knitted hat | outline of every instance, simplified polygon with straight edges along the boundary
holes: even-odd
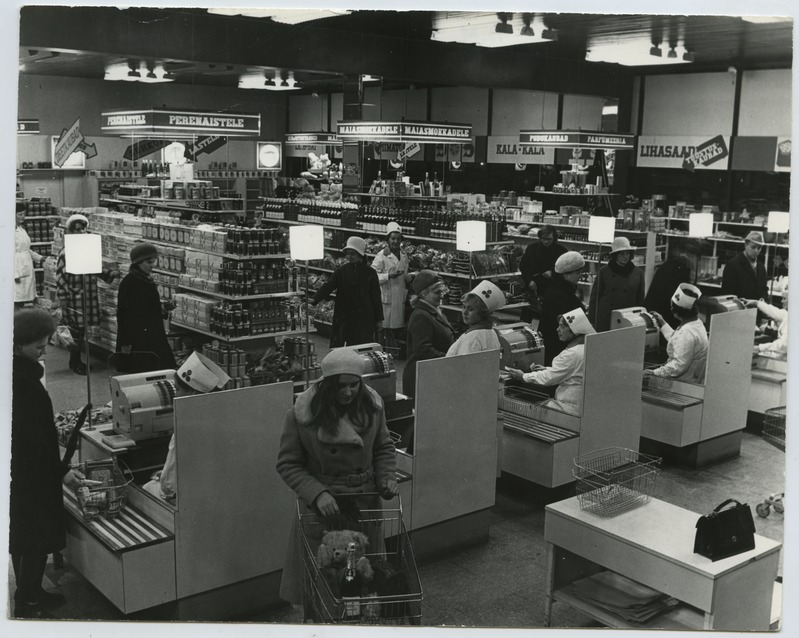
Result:
[[[353,250],[362,256],[366,255],[365,254],[366,246],[366,241],[360,237],[354,236],[350,236],[347,240],[346,244],[343,250],[349,249]]]
[[[764,238],[762,232],[758,231],[752,231],[744,238],[745,242],[749,242],[760,246],[764,245]]]
[[[157,248],[151,244],[144,242],[142,243],[138,243],[130,250],[130,260],[132,265],[134,265],[151,258],[157,258],[158,254]]]
[[[416,275],[412,283],[412,289],[415,294],[418,295],[427,288],[442,281],[441,276],[430,270],[421,270]]]
[[[568,324],[571,331],[576,335],[584,335],[595,334],[596,332],[581,307],[563,314],[562,319]]]
[[[583,269],[585,265],[585,260],[579,252],[575,251],[568,251],[560,256],[556,261],[554,267],[555,273],[562,274],[569,273]]]
[[[16,213],[20,213],[21,212],[26,211],[27,208],[25,202],[17,201],[16,202]]]
[[[401,228],[398,223],[391,221],[386,226],[386,238],[393,232],[399,233],[401,236],[402,234]]]
[[[222,388],[231,378],[215,363],[203,355],[194,351],[177,371],[178,378],[196,391],[206,393],[218,388]]]
[[[671,298],[671,302],[676,306],[686,310],[692,310],[695,304],[701,295],[701,290],[692,284],[684,283],[679,285]]]
[[[328,378],[335,375],[346,374],[362,377],[364,373],[364,361],[363,357],[350,348],[346,347],[333,348],[325,357],[320,364],[323,377]]]
[[[66,228],[67,232],[72,232],[72,225],[77,222],[82,222],[88,229],[89,223],[88,219],[84,215],[76,213],[70,216],[67,220],[65,228]]]
[[[609,254],[613,254],[618,252],[627,251],[632,251],[633,249],[628,238],[623,236],[618,236],[620,237],[615,237],[612,243],[611,250]]]
[[[494,284],[486,280],[480,282],[477,286],[465,295],[464,298],[474,296],[480,299],[485,305],[490,313],[502,307],[506,304],[506,299],[503,292]]]
[[[14,327],[13,344],[21,346],[26,346],[51,335],[55,332],[56,326],[55,320],[50,313],[40,308],[25,308],[14,313]]]

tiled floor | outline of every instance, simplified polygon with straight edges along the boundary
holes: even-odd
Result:
[[[423,624],[433,626],[542,627],[545,584],[545,546],[543,540],[544,508],[533,493],[516,482],[503,479],[498,482],[495,506],[491,514],[491,530],[488,542],[420,564],[420,577],[424,591]],[[769,493],[784,490],[784,455],[758,436],[745,432],[740,457],[699,470],[665,467],[657,482],[654,496],[697,512],[707,512],[727,498],[733,497],[754,507]],[[61,592],[68,603],[57,611],[59,618],[91,620],[160,620],[158,610],[125,617],[69,565],[57,570],[50,563],[46,572],[46,588]],[[48,386],[56,409],[79,407],[85,400],[85,379],[66,370],[66,353],[53,348],[47,358]],[[301,610],[286,605],[235,620],[268,623],[298,623],[302,621]],[[556,603],[553,612],[553,625],[557,627],[590,627],[598,625],[576,612]],[[755,516],[757,533],[782,541],[785,515],[773,512],[766,519]],[[107,373],[97,365],[93,385],[95,405],[108,398]],[[13,591],[13,575],[9,569],[9,592]],[[321,354],[326,340],[317,343]]]

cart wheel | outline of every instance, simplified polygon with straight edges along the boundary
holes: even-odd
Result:
[[[784,504],[781,498],[780,498],[774,502],[773,505],[775,511],[779,513],[783,513],[784,511]]]
[[[761,518],[765,518],[769,516],[770,510],[770,506],[766,503],[761,503],[756,506],[756,512]]]

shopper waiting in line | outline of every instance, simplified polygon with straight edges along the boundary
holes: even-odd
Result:
[[[392,221],[387,224],[386,229],[387,246],[374,257],[371,266],[377,272],[383,310],[383,334],[379,335],[381,344],[386,345],[386,335],[396,336],[396,332],[405,326],[405,305],[407,294],[407,285],[411,282],[413,277],[409,272],[409,259],[405,252],[401,250],[402,235],[400,225]]]
[[[555,263],[551,281],[542,300],[541,309],[541,317],[537,328],[543,339],[545,348],[544,357],[544,365],[550,365],[556,356],[567,346],[560,340],[557,329],[560,316],[577,308],[583,308],[583,304],[578,296],[578,282],[585,266],[585,261],[581,254],[575,251],[568,251],[559,257]]]
[[[782,307],[779,308],[762,300],[741,299],[747,308],[756,308],[763,314],[777,324],[777,337],[774,341],[755,345],[755,353],[760,354],[787,354],[788,344],[788,328],[789,324],[788,315],[788,307],[789,291],[787,280],[783,287],[782,296]]]
[[[588,316],[597,331],[602,332],[610,329],[611,311],[636,306],[644,306],[644,273],[632,263],[634,251],[627,237],[616,237],[612,243],[608,263],[600,268],[591,289]]]
[[[351,499],[360,510],[373,510],[379,507],[379,500],[374,494],[378,492],[388,500],[399,493],[396,478],[396,452],[387,428],[382,400],[379,394],[363,383],[364,359],[349,348],[332,349],[321,363],[322,379],[298,396],[294,406],[286,415],[276,467],[278,474],[298,496],[301,514],[307,517],[314,514],[324,517],[317,529],[320,540],[323,529],[346,529],[346,520],[342,520],[343,495],[373,493]],[[301,603],[303,578],[302,547],[298,534],[298,520],[295,514],[286,554],[280,589],[280,598],[295,604]],[[378,539],[370,539],[372,546],[369,551],[379,551]],[[317,541],[312,546],[311,551],[316,551]],[[307,526],[304,531],[312,534]]]
[[[696,304],[699,319],[702,323],[706,331],[709,331],[710,325],[710,320],[713,315],[727,312],[727,308],[719,300],[714,297],[702,294]]]
[[[331,333],[330,346],[334,347],[374,342],[383,322],[383,309],[377,273],[365,263],[366,242],[361,237],[348,237],[343,253],[348,262],[335,270],[328,281],[323,284],[309,302],[313,304],[328,298],[333,291],[336,295]]]
[[[721,295],[733,295],[740,298],[753,299],[762,299],[767,297],[767,275],[764,265],[758,260],[765,242],[761,231],[750,231],[744,240],[744,250],[726,263],[724,267],[721,288]]]
[[[582,309],[577,308],[561,316],[558,323],[558,333],[561,340],[567,344],[565,349],[556,356],[550,367],[534,364],[527,374],[519,369],[505,368],[511,379],[541,386],[557,386],[554,398],[542,403],[542,407],[551,408],[577,416],[582,414],[583,385],[585,356],[584,345],[585,336],[596,332]]]
[[[462,318],[466,330],[446,352],[446,357],[490,350],[501,350],[498,337],[493,327],[492,313],[505,305],[506,301],[504,294],[496,285],[488,281],[482,281],[472,290],[462,298],[463,307]]]
[[[454,331],[450,323],[441,312],[439,307],[447,289],[442,280],[434,271],[422,270],[416,274],[412,284],[411,304],[413,309],[408,322],[407,335],[407,360],[403,373],[403,394],[411,397],[415,396],[416,376],[416,363],[420,361],[443,357],[453,342]]]
[[[152,270],[157,262],[158,254],[156,247],[148,243],[139,243],[134,246],[130,253],[131,266],[128,273],[120,283],[117,299],[117,338],[116,351],[125,354],[150,352],[157,355],[157,360],[148,361],[147,357],[128,357],[124,364],[118,366],[118,371],[130,373],[162,369],[175,369],[176,362],[171,348],[167,339],[163,321],[174,307],[173,301],[162,303],[156,284],[152,277]]]
[[[15,234],[14,292],[14,307],[18,309],[33,302],[36,296],[34,264],[40,265],[44,261],[44,257],[31,249],[31,240],[23,225],[26,217],[26,206],[24,202],[16,202],[16,208],[15,219],[16,223]]]
[[[44,371],[38,360],[46,353],[46,346],[56,327],[54,319],[44,309],[21,309],[14,316],[12,375],[12,412],[9,546],[17,587],[14,597],[14,617],[52,617],[47,610],[64,603],[63,596],[43,591],[42,584],[48,554],[62,550],[66,545],[62,483],[76,487],[83,485],[83,479],[61,461],[51,399],[41,381]]]
[[[694,383],[702,383],[704,379],[708,347],[708,337],[704,325],[699,319],[697,303],[702,293],[695,285],[685,283],[680,285],[673,294],[671,301],[671,312],[680,322],[677,328],[673,329],[658,312],[651,312],[658,323],[659,329],[668,342],[666,363],[654,369],[645,371],[645,376],[667,377]]]
[[[81,358],[87,327],[100,324],[100,307],[96,275],[77,275],[66,272],[65,250],[62,250],[58,256],[56,272],[57,295],[61,305],[63,321],[69,328],[73,343],[70,347],[69,367],[74,373],[86,375],[86,367]],[[87,218],[80,214],[73,214],[67,220],[65,229],[67,234],[87,233],[89,223]],[[103,268],[99,276],[103,281],[110,283],[119,276],[119,272]],[[83,306],[84,296],[86,304],[86,317],[83,316]]]
[[[659,312],[673,329],[679,325],[679,320],[671,314],[671,298],[677,287],[681,284],[690,282],[692,269],[691,258],[686,250],[667,258],[656,270],[644,298],[644,307],[649,311]]]
[[[550,225],[544,225],[537,232],[538,241],[528,244],[520,261],[519,266],[521,276],[525,284],[527,297],[530,303],[530,308],[523,309],[522,320],[529,322],[533,317],[537,317],[540,311],[540,301],[545,295],[554,271],[556,260],[568,250],[558,242],[558,236],[557,229]]]

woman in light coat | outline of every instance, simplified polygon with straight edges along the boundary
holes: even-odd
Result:
[[[407,293],[407,285],[412,280],[412,276],[408,273],[409,265],[409,259],[400,246],[402,239],[400,226],[395,222],[389,222],[386,228],[386,233],[388,245],[376,255],[372,262],[371,266],[378,274],[383,312],[383,332],[380,336],[383,343],[385,339],[385,333],[388,329],[392,331],[402,328],[405,324],[404,316]]]
[[[276,467],[278,474],[297,495],[303,516],[320,516],[322,522],[338,520],[330,529],[346,529],[347,521],[336,496],[379,492],[386,500],[398,495],[396,476],[396,452],[387,428],[382,400],[376,392],[363,383],[364,359],[348,347],[332,349],[321,363],[323,378],[298,396],[294,406],[286,415]],[[280,598],[295,604],[302,603],[302,547],[298,533],[298,521],[295,515],[287,549],[280,590]],[[377,497],[366,495],[353,498],[359,510],[375,509],[380,505]],[[322,533],[322,525],[315,525],[319,538],[311,537],[311,551],[315,552]],[[381,538],[369,538],[374,550]],[[312,533],[306,528],[306,538]]]
[[[35,297],[35,283],[34,264],[40,264],[45,260],[43,256],[31,250],[31,241],[23,225],[25,219],[26,205],[22,202],[16,202],[15,251],[14,280],[14,302],[17,309],[34,301]]]
[[[578,416],[582,415],[582,405],[585,355],[584,346],[585,336],[596,332],[588,320],[582,308],[577,308],[561,316],[558,323],[558,334],[561,340],[569,345],[554,358],[550,367],[533,364],[531,372],[525,373],[518,369],[506,368],[511,378],[527,383],[545,386],[558,386],[554,398],[542,403],[542,407],[551,408]]]

